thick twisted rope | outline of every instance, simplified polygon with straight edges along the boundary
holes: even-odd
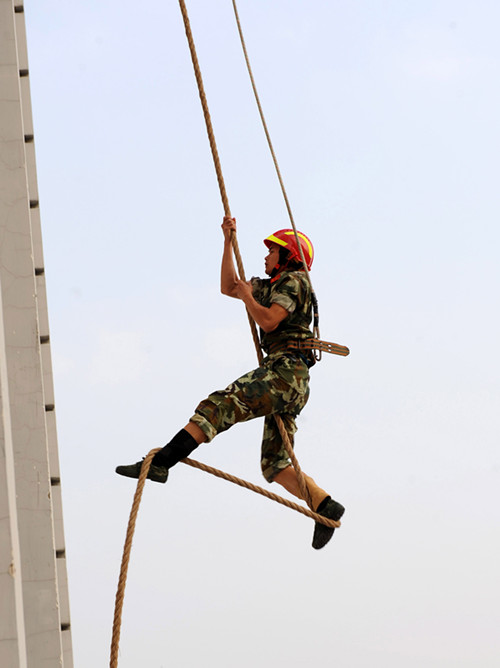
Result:
[[[216,142],[201,72],[193,38],[186,6],[183,0],[179,0],[179,4],[185,27],[185,30],[191,57],[206,126],[207,134],[213,159],[215,169],[225,216],[231,217],[231,213]],[[234,232],[231,236],[232,245],[238,268],[238,272],[242,280],[246,280],[242,259],[239,250],[238,241]],[[247,315],[255,347],[260,352],[259,340],[255,323],[247,310]],[[259,364],[262,360],[262,354],[260,353]]]
[[[118,653],[125,589],[135,527],[146,478],[153,458],[160,448],[156,448],[150,451],[143,462],[134,497],[126,534],[117,591],[116,595],[111,648],[110,668],[116,668],[118,664]],[[192,459],[187,458],[180,461],[185,464],[203,471],[266,497],[329,527],[336,528],[341,527],[341,522],[329,519],[314,512],[299,504],[293,502],[254,484],[222,471]]]
[[[154,455],[159,449],[154,449],[145,457],[138,481],[127,528],[126,536],[123,553],[118,584],[115,601],[115,605],[110,656],[110,668],[116,668],[118,665],[118,656],[122,614],[126,583],[135,526],[146,478]]]
[[[203,471],[254,492],[300,513],[320,523],[332,528],[336,528],[340,527],[340,521],[331,520],[301,505],[282,497],[254,484],[195,460],[186,458],[180,461],[185,464]]]

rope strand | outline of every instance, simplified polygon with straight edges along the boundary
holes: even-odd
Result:
[[[333,528],[337,528],[341,525],[340,521],[332,520],[325,517],[301,505],[280,496],[261,487],[237,477],[192,459],[187,458],[180,461],[185,464],[198,469],[259,494],[265,497],[300,513],[326,526]]]
[[[138,513],[146,479],[154,456],[161,448],[155,448],[148,453],[143,462],[134,497],[127,529],[115,602],[110,661],[110,668],[117,668],[121,623],[128,569]],[[338,528],[342,525],[340,521],[329,519],[310,510],[301,505],[284,498],[252,483],[205,464],[189,458],[180,461],[185,464],[252,491],[304,515],[330,528]]]
[[[320,338],[319,323],[319,316],[317,310],[317,301],[301,243],[299,237],[292,210],[276,156],[258,92],[250,62],[237,6],[236,0],[232,0],[233,8],[241,44],[248,73],[264,131],[275,168],[278,179],[284,199],[291,225],[293,229],[303,266],[305,272],[309,283],[315,304],[315,313],[314,334],[315,338]],[[317,360],[322,357],[320,352]]]
[[[160,449],[155,449],[150,451],[144,460],[138,481],[127,528],[126,536],[120,571],[115,603],[110,659],[110,668],[116,668],[118,665],[118,656],[122,614],[127,577],[133,538],[138,512],[146,479],[154,454]]]
[[[211,118],[207,100],[204,88],[203,80],[196,51],[189,18],[184,0],[179,0],[179,4],[184,23],[185,31],[192,61],[196,81],[203,112],[208,137],[218,183],[225,216],[231,217],[231,213],[216,142]],[[246,281],[244,269],[236,234],[232,232],[231,237],[233,250],[237,265],[239,276],[241,280]],[[255,323],[247,309],[247,315],[250,327],[252,337],[259,359],[259,364],[262,359],[258,335]]]

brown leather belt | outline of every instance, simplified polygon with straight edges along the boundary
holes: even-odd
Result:
[[[285,351],[305,351],[318,350],[324,352],[345,356],[349,355],[350,351],[347,347],[339,344],[328,342],[313,338],[302,340],[290,340],[283,342],[279,342],[271,343],[268,347],[268,354]]]

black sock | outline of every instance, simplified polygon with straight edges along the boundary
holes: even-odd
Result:
[[[198,444],[194,438],[184,429],[182,429],[174,436],[172,440],[153,457],[152,464],[165,467],[170,468],[189,455],[192,451],[198,447]]]

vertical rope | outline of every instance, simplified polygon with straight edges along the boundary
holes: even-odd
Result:
[[[179,0],[180,8],[184,23],[186,35],[190,52],[207,131],[222,202],[225,216],[231,217],[231,213],[216,142],[212,123],[200,68],[186,6],[184,0]],[[231,238],[233,250],[237,265],[239,275],[242,281],[246,281],[245,274],[236,234],[232,233]],[[256,348],[259,364],[262,360],[262,354],[255,322],[247,310],[247,315],[255,348]]]
[[[232,0],[232,3],[240,39],[247,69],[250,79],[254,95],[265,134],[277,175],[289,217],[305,272],[312,292],[315,311],[314,334],[315,338],[320,338],[319,325],[319,316],[317,310],[317,301],[301,243],[299,237],[291,207],[272,142],[257,89],[250,62],[237,7],[236,0]],[[319,358],[321,357],[321,353],[319,353]]]

